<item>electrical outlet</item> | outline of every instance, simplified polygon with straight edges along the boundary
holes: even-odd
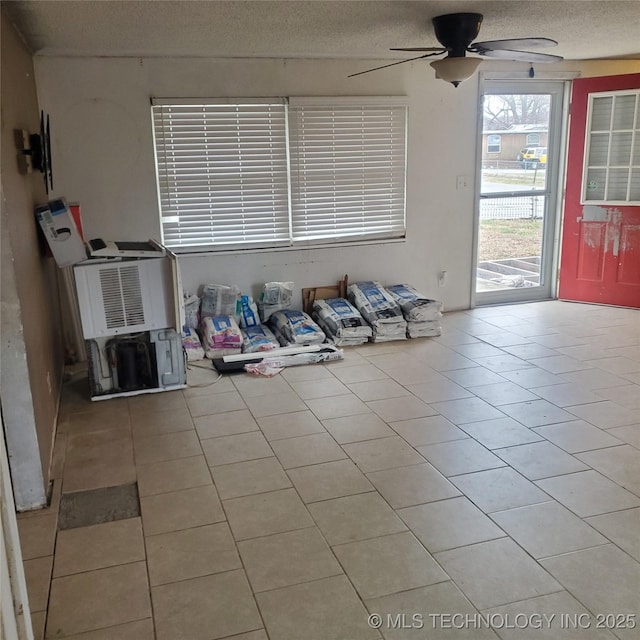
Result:
[[[459,190],[466,190],[470,188],[470,186],[471,180],[469,176],[463,175],[461,176],[457,176],[457,181],[456,188]]]

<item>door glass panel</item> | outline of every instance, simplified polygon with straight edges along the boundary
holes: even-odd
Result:
[[[610,130],[611,120],[611,115],[613,104],[613,97],[611,96],[594,99],[591,117],[591,131],[606,131]]]
[[[483,124],[483,145],[479,210],[478,257],[476,277],[476,293],[539,287],[543,284],[542,263],[549,178],[547,169],[549,132],[552,97],[547,93],[530,94],[488,94],[484,99]],[[498,135],[502,138],[500,152],[489,152],[488,141]],[[528,145],[532,132],[538,136],[539,144],[535,146]],[[608,137],[602,141],[605,161],[607,156]]]
[[[616,96],[612,129],[616,130],[625,130],[633,129],[635,107],[636,105],[636,96],[631,95]]]
[[[629,90],[604,97],[590,93],[588,107],[591,118],[591,128],[586,131],[585,143],[587,171],[583,173],[582,202],[607,204],[620,202],[637,203],[630,195],[634,191],[629,182],[634,174],[632,170],[640,164],[640,123],[637,112],[640,96],[640,90]],[[612,115],[607,133],[604,113],[609,110]]]
[[[617,168],[615,169],[610,169],[609,175],[607,199],[613,201],[623,201],[627,199],[627,190],[629,179],[629,170]]]
[[[541,250],[543,238],[543,225],[545,202],[546,197],[529,195],[524,197],[500,198],[483,198],[480,202],[480,214],[477,279],[477,291],[483,291],[531,287],[540,285]]]
[[[630,163],[633,132],[621,132],[619,133],[612,133],[611,148],[611,152],[610,165],[623,165],[628,166]]]
[[[609,133],[600,133],[596,134],[593,134],[591,138],[592,142],[589,152],[589,157],[588,161],[590,166],[606,166],[607,164],[609,141]]]
[[[633,150],[633,154],[632,165],[640,165],[640,128],[636,133],[634,137]],[[637,120],[640,126],[640,114]]]
[[[634,168],[632,171],[632,175],[630,185],[630,200],[640,201],[640,168]]]
[[[587,184],[586,189],[587,191],[585,199],[587,201],[600,201],[605,199],[606,169],[588,169],[587,174]]]

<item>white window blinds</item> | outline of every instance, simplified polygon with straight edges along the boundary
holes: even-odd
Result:
[[[406,106],[401,98],[292,98],[290,107],[285,100],[265,99],[220,100],[213,103],[154,99],[152,109],[159,199],[164,243],[171,248],[188,251],[277,246],[405,236]]]
[[[341,103],[335,98],[333,104],[329,99],[316,103],[311,99],[292,99],[290,103],[291,174],[293,238],[299,242],[310,241],[403,236],[405,229],[406,106],[400,105],[366,104]]]
[[[281,103],[212,104],[154,104],[152,108],[154,128],[158,185],[164,243],[171,247],[228,248],[232,246],[261,246],[289,241],[288,183],[285,104]]]

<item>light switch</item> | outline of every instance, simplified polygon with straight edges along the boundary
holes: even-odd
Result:
[[[463,175],[461,176],[457,176],[457,184],[456,188],[459,190],[465,190],[470,188],[471,183],[471,179],[469,176]]]

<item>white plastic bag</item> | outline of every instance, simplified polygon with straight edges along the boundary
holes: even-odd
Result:
[[[285,309],[274,313],[271,318],[270,323],[278,340],[282,346],[294,344],[297,345],[315,345],[325,343],[326,337],[321,328],[313,321],[309,315],[301,311]]]
[[[255,327],[260,325],[260,319],[257,306],[251,296],[242,295],[240,299],[240,312],[239,323],[241,328],[248,328]]]
[[[194,361],[204,359],[205,355],[200,339],[195,329],[188,327],[184,327],[182,334],[182,345],[187,356],[188,361]]]
[[[207,284],[203,287],[201,303],[201,318],[225,315],[238,317],[240,310],[240,300],[241,296],[239,288],[234,285],[230,286],[215,284]]]
[[[185,316],[185,327],[196,330],[199,325],[199,321],[200,299],[197,295],[184,292],[183,304]]]
[[[291,308],[293,292],[294,282],[269,282],[264,285],[260,298],[259,306],[260,316],[263,322],[269,320],[272,314],[278,311]]]
[[[258,325],[254,327],[249,327],[242,329],[243,341],[242,353],[252,353],[270,351],[279,347],[278,340],[267,326],[263,325]]]

